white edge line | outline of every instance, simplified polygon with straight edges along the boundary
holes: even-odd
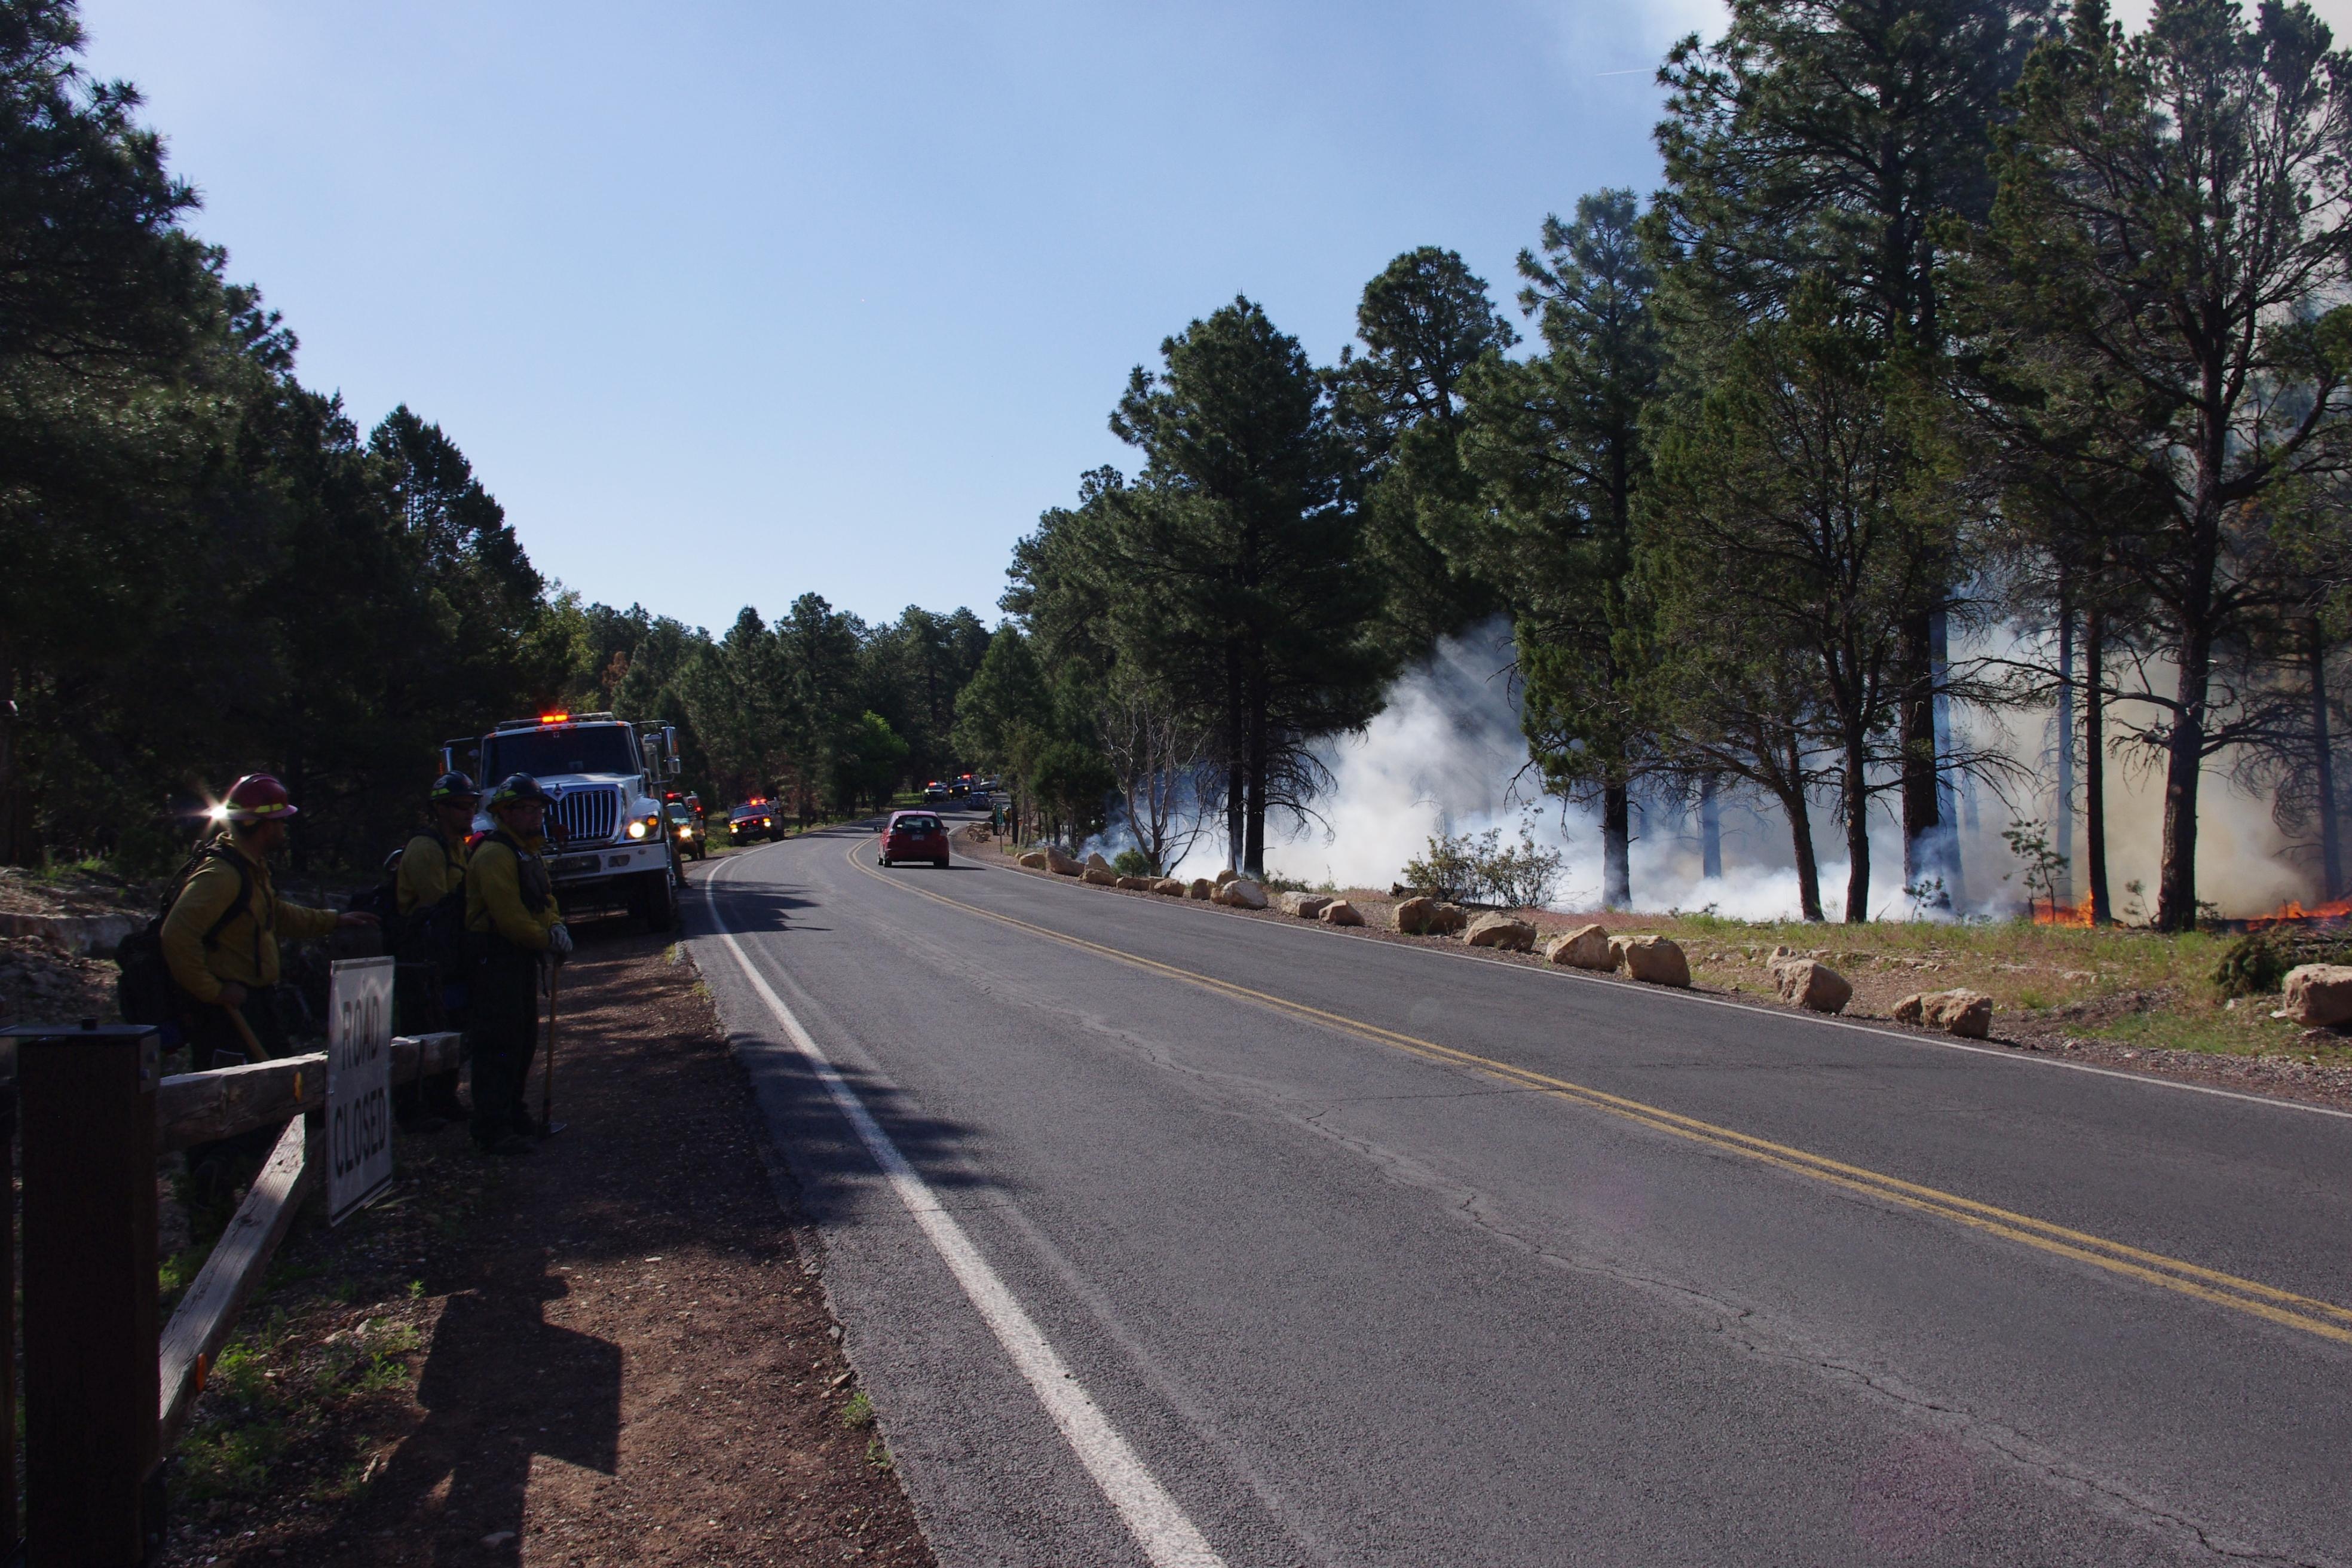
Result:
[[[1644,991],[1673,1000],[1740,1011],[1787,1023],[1843,1029],[1912,1047],[1960,1052],[1986,1057],[2013,1065],[2074,1071],[2151,1088],[2213,1096],[2259,1106],[2352,1121],[2352,1110],[2278,1097],[2230,1089],[2158,1075],[2055,1059],[2042,1054],[1913,1035],[1859,1021],[1773,1008],[1752,1003],[1670,987],[1643,987]],[[1475,963],[1541,981],[1562,981],[1620,988],[1636,984],[1567,969],[1542,969],[1410,943],[1381,942],[1381,946],[1421,953],[1436,960]],[[1318,939],[1331,934],[1349,940],[1380,942],[1376,935],[1319,930],[1283,921],[1254,921],[1270,929]],[[1014,872],[1014,868],[994,866],[979,858],[966,857],[964,862],[990,870]]]
[[[1039,1400],[1087,1472],[1155,1568],[1223,1568],[1222,1562],[1181,1508],[1148,1469],[981,1254],[969,1237],[895,1146],[810,1033],[755,966],[719,914],[714,887],[732,868],[732,861],[704,880],[704,894],[714,933],[733,955],[755,993],[797,1047],[906,1207]]]

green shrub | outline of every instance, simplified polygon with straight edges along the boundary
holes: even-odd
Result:
[[[1113,869],[1122,876],[1156,877],[1161,874],[1160,867],[1137,847],[1121,850],[1112,860]]]

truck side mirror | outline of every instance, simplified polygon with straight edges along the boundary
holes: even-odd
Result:
[[[667,760],[667,772],[668,776],[674,778],[679,775],[682,770],[682,763],[680,758],[673,752]]]

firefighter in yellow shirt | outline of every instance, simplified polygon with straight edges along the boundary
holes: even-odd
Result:
[[[462,1027],[467,974],[463,947],[465,867],[479,791],[467,774],[451,771],[434,781],[425,796],[433,826],[415,835],[400,854],[394,882],[395,909],[400,917],[398,1016],[403,1032],[420,1033]],[[429,1131],[465,1113],[457,1096],[459,1071],[456,1068],[394,1089],[394,1113],[409,1131]]]
[[[226,829],[202,851],[165,918],[160,937],[166,963],[185,1003],[193,1063],[200,1068],[247,1059],[289,1055],[290,1042],[279,1003],[280,939],[315,940],[341,926],[375,924],[374,915],[310,909],[281,901],[275,894],[268,860],[286,842],[292,817],[299,814],[279,780],[268,774],[252,774],[234,784],[220,812]]]
[[[473,1067],[471,1131],[475,1144],[488,1153],[511,1154],[529,1151],[521,1134],[543,1131],[529,1115],[523,1093],[538,1035],[541,976],[547,964],[569,957],[572,942],[552,893],[551,879],[542,858],[544,811],[551,799],[530,774],[514,774],[499,784],[488,798],[488,811],[498,825],[475,848],[466,866],[466,926],[474,961],[468,1002],[468,1041]]]

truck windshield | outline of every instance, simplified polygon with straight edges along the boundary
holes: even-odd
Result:
[[[635,774],[641,771],[629,727],[614,723],[499,733],[485,739],[482,773],[494,782],[519,773],[538,776],[591,773]]]

